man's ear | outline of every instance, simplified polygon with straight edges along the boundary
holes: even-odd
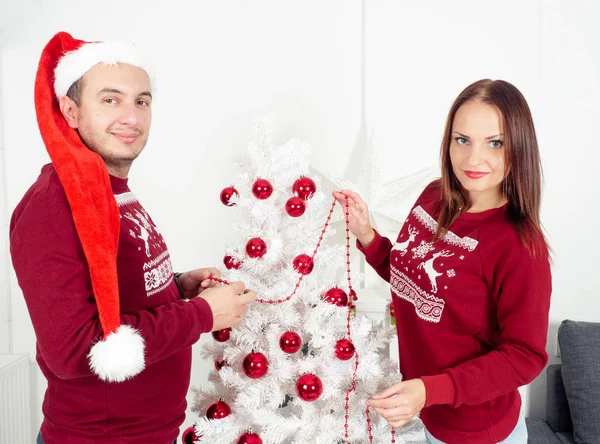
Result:
[[[78,129],[79,108],[73,100],[67,96],[61,96],[59,99],[59,106],[60,110],[69,126],[74,129]]]

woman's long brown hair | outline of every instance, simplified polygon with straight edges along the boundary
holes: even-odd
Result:
[[[502,183],[503,192],[508,201],[508,216],[528,250],[535,256],[548,247],[542,232],[540,217],[542,170],[534,124],[529,107],[524,97],[516,87],[506,81],[485,79],[473,83],[463,90],[453,103],[447,118],[441,149],[441,208],[438,220],[438,225],[434,238],[439,239],[445,236],[451,225],[468,208],[467,193],[453,172],[449,153],[454,119],[459,108],[468,101],[480,101],[494,106],[501,112],[504,137],[506,176]]]

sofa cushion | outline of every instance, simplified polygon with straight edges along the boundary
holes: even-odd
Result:
[[[600,323],[580,322],[565,320],[560,324],[558,336],[561,351],[562,363],[562,376],[570,410],[573,427],[573,434],[575,442],[579,444],[585,444],[600,443],[600,380],[598,376],[600,372]]]
[[[571,420],[571,415],[562,377],[561,364],[556,364],[547,366],[546,375],[546,381],[547,385],[546,396],[546,420],[551,429],[555,432],[572,432],[573,428]]]
[[[556,433],[556,436],[560,439],[561,443],[562,444],[575,444],[574,438],[572,433]]]
[[[528,444],[563,444],[560,440],[544,420],[535,418],[525,418],[526,423],[528,436]]]

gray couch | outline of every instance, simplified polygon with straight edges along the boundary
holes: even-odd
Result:
[[[526,418],[530,444],[600,444],[600,323],[580,322],[565,320],[560,325],[558,335],[562,364],[548,366],[546,373],[547,385],[546,402],[546,419]]]

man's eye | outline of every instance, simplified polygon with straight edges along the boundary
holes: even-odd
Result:
[[[150,105],[150,103],[148,101],[144,100],[139,100],[137,103],[138,105],[146,107]]]
[[[112,98],[105,98],[104,101],[105,103],[112,104],[116,103],[116,100]]]

